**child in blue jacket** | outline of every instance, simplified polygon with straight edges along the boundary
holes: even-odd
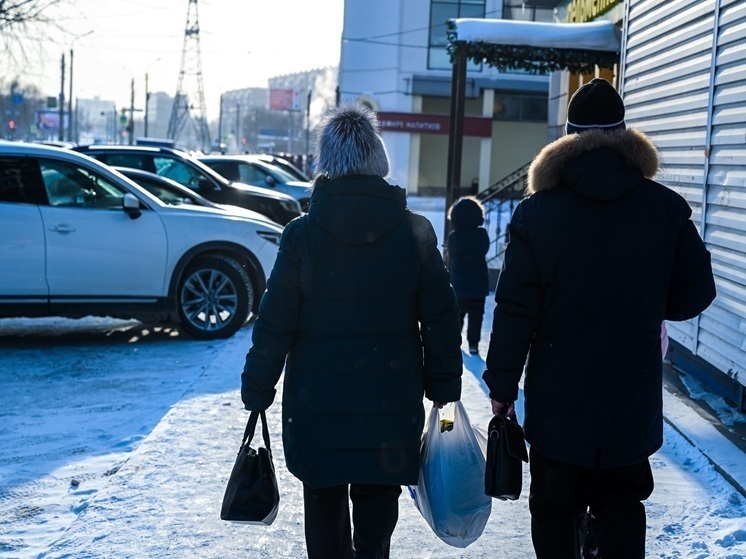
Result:
[[[490,241],[487,231],[482,225],[484,221],[484,209],[475,197],[463,197],[456,201],[448,213],[453,228],[447,240],[447,247],[450,260],[450,273],[451,281],[457,296],[460,309],[461,328],[468,314],[467,337],[470,353],[477,356],[486,296],[489,292],[488,272],[485,258],[489,248]]]

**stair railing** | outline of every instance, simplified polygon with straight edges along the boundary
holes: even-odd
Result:
[[[478,194],[477,198],[485,208],[485,221],[484,225],[490,236],[490,248],[487,255],[488,266],[500,268],[507,241],[507,227],[516,204],[523,198],[527,185],[529,162],[506,176]]]

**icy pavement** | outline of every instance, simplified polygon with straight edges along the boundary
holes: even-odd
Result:
[[[150,559],[222,558],[280,559],[305,557],[301,484],[287,472],[281,450],[279,396],[268,412],[281,495],[280,514],[271,527],[236,525],[218,520],[222,494],[247,417],[239,398],[240,373],[250,337],[250,326],[228,340],[200,343],[175,335],[175,331],[95,318],[78,321],[8,319],[0,322],[0,558]],[[689,440],[693,440],[708,452],[734,461],[731,473],[743,464],[743,454],[713,429],[708,431],[697,414],[673,395],[666,394],[666,414],[687,437],[666,423],[664,447],[651,459],[657,488],[648,502],[648,557],[746,559],[746,501]],[[492,514],[482,538],[464,550],[450,547],[434,536],[415,508],[406,490],[400,500],[400,520],[391,543],[393,559],[458,558],[480,559],[533,557],[529,531],[530,521],[525,493],[518,502],[493,501]],[[465,355],[463,400],[472,422],[484,428],[490,419],[489,403],[480,378],[484,363],[481,357]],[[491,322],[492,302],[488,304],[481,349],[484,356]],[[439,231],[438,214],[429,215]]]
[[[2,525],[0,557],[87,558],[304,558],[301,484],[287,472],[280,448],[280,405],[273,405],[268,412],[281,493],[281,510],[271,527],[236,525],[219,521],[219,509],[225,482],[233,461],[247,415],[240,404],[238,379],[251,330],[245,329],[230,340],[208,344],[182,341],[158,342],[142,365],[158,370],[156,384],[170,385],[176,377],[194,379],[182,396],[166,393],[153,396],[149,405],[174,403],[145,439],[138,443],[118,430],[122,424],[153,425],[141,408],[126,406],[115,416],[93,406],[70,407],[65,417],[47,405],[75,381],[73,374],[58,372],[64,378],[38,390],[46,405],[25,404],[30,424],[45,416],[43,434],[32,428],[25,439],[41,447],[66,432],[78,442],[54,460],[54,446],[49,446],[47,474],[23,475],[11,489],[13,498],[0,500],[0,516],[5,519],[26,503],[38,513]],[[651,459],[657,486],[648,504],[648,557],[708,557],[730,559],[746,557],[746,502],[684,438],[667,426],[665,447]],[[400,519],[392,543],[393,558],[455,558],[490,559],[498,555],[514,558],[532,558],[526,493],[516,502],[493,502],[492,515],[482,538],[464,551],[447,546],[432,534],[405,491],[400,499]],[[479,377],[484,364],[480,357],[466,356],[463,400],[473,423],[485,427],[490,417],[488,401]],[[127,376],[140,358],[133,358],[131,348],[109,350],[110,363],[99,382],[110,382],[110,375]],[[1,438],[3,455],[18,457],[12,462],[20,471],[44,463],[40,457],[24,455],[18,439],[10,446],[5,432]],[[177,354],[179,363],[192,362],[183,373],[162,372],[175,364]],[[91,450],[104,433],[110,441],[97,452]],[[93,398],[107,389],[94,390],[89,382],[83,391]],[[164,351],[170,342],[175,347],[172,355]],[[69,484],[73,478],[81,482],[76,487]],[[118,437],[126,443],[118,448]]]

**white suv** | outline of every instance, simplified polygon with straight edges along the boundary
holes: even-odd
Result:
[[[91,158],[68,150],[29,144],[0,142],[0,316],[73,316],[100,315],[180,323],[185,331],[196,338],[207,339],[232,336],[256,311],[277,251],[282,228],[258,214],[229,215],[224,211],[202,207],[166,205],[122,175]]]

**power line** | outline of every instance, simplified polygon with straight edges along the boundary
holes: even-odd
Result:
[[[365,39],[343,39],[343,42],[356,42],[370,44],[375,44],[389,46],[395,46],[409,48],[419,48],[426,49],[429,47],[426,45],[413,45],[401,43],[395,43],[387,42]]]
[[[408,30],[378,35],[370,37],[366,37],[351,39],[346,39],[351,41],[353,40],[357,41],[360,40],[372,40],[394,36],[404,35],[405,34],[428,30],[432,27],[427,26],[425,27],[417,28]],[[495,14],[503,10],[493,10],[484,14],[483,18],[486,18],[487,16]],[[437,25],[433,27],[445,27],[445,23]]]

